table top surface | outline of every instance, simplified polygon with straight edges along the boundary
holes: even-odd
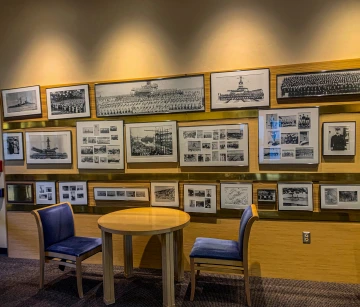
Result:
[[[164,208],[155,208],[137,208],[121,210],[104,215],[98,221],[98,225],[101,230],[115,234],[132,235],[153,235],[171,232],[184,228],[190,223],[190,215],[180,210]]]

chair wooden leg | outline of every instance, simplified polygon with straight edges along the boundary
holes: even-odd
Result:
[[[244,278],[245,286],[245,290],[247,305],[250,307],[251,305],[250,289],[249,278],[249,274],[247,266],[245,266],[244,269]]]
[[[196,277],[199,277],[200,273],[200,270],[197,270],[196,275]]]
[[[39,283],[40,289],[43,289],[44,285],[44,278],[45,262],[45,258],[41,256],[40,257],[40,285]]]
[[[195,269],[194,258],[190,258],[190,262],[191,276],[191,290],[190,301],[192,301],[194,300],[195,290]]]
[[[82,271],[81,262],[78,258],[76,261],[76,270],[77,284],[78,294],[80,298],[83,298],[82,278]]]

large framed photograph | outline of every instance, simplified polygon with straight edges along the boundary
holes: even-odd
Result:
[[[48,119],[66,119],[71,118],[90,117],[90,110],[89,89],[89,85],[77,85],[73,86],[50,88],[46,89],[47,104],[48,114]]]
[[[59,182],[59,194],[60,202],[70,202],[71,205],[87,205],[88,200],[87,193],[87,182],[85,181],[75,181],[73,182]]]
[[[142,123],[126,124],[126,139],[127,161],[129,163],[144,162],[177,162],[177,126],[176,121],[167,121],[165,122],[156,122]]]
[[[360,94],[360,69],[352,69],[350,70],[340,70],[313,72],[277,75],[277,99],[292,98],[298,98],[326,96],[347,95]]]
[[[248,129],[248,124],[237,124],[235,125],[194,126],[188,127],[179,127],[180,166],[249,166],[249,152]]]
[[[123,128],[123,121],[81,121],[76,123],[77,137],[78,169],[124,169],[124,151]]]
[[[98,187],[94,188],[94,199],[97,200],[104,200],[133,201],[149,201],[149,197],[148,188],[137,188],[133,187],[123,188],[113,188],[101,187]]]
[[[278,198],[279,210],[300,211],[313,211],[313,186],[311,182],[309,183],[278,183]]]
[[[95,90],[97,117],[133,115],[146,114],[171,113],[205,111],[204,88],[204,75],[165,78],[148,80],[124,82],[99,84],[95,84]]]
[[[156,206],[175,207],[179,207],[179,199],[178,182],[176,181],[174,182],[171,181],[167,182],[151,182],[151,206]]]
[[[259,128],[259,164],[319,164],[319,109],[315,107],[313,108],[301,108],[281,109],[259,110],[259,118],[258,122]]]
[[[71,131],[49,131],[47,132],[26,132],[26,148],[27,164],[71,164],[72,162]]]
[[[269,106],[270,100],[270,69],[257,69],[255,70],[242,70],[227,72],[211,73],[211,110],[222,109],[226,109],[249,108]]]
[[[271,202],[275,203],[276,201],[276,189],[258,189],[257,192],[258,203],[267,202]]]
[[[323,155],[340,156],[352,156],[356,154],[356,121],[350,121],[348,122],[327,122],[323,123]]]
[[[360,184],[320,184],[320,199],[321,209],[335,209],[339,210],[344,209],[360,209]]]
[[[20,117],[25,116],[40,116],[42,113],[41,105],[40,86],[29,86],[31,87],[26,87],[11,89],[2,90],[2,98],[3,106],[4,118]]]
[[[22,203],[29,204],[34,204],[34,198],[33,183],[15,182],[11,183],[6,183],[6,187],[7,203],[22,204]]]
[[[252,204],[253,197],[252,196],[252,183],[221,183],[221,209],[244,209],[248,206]]]
[[[39,205],[49,205],[56,204],[56,186],[55,181],[37,181],[35,190],[36,192],[36,203]]]
[[[3,142],[4,156],[4,160],[23,160],[24,158],[23,141],[23,136],[22,132],[15,132],[11,133],[3,133]]]
[[[198,184],[200,185],[190,184],[184,184],[184,211],[187,212],[210,213],[216,213],[216,185],[206,185]]]

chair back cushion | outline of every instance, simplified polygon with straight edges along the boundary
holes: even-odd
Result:
[[[253,216],[252,209],[251,205],[249,205],[244,211],[241,217],[239,231],[239,236],[238,241],[239,239],[239,247],[240,259],[244,259],[243,258],[244,238],[245,232],[246,227],[251,217]]]
[[[43,209],[38,211],[39,217],[40,215],[43,231],[44,241],[44,245],[45,249],[51,245],[57,243],[70,237],[74,236],[74,223],[72,211],[68,204],[66,203]]]

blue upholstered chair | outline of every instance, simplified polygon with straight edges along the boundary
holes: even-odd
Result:
[[[243,274],[244,276],[246,297],[248,306],[251,306],[248,266],[248,244],[252,225],[254,221],[259,219],[257,210],[255,205],[251,205],[246,208],[243,213],[240,222],[238,241],[209,238],[200,237],[196,239],[190,254],[191,278],[191,295],[190,300],[193,301],[195,292],[195,269],[199,275],[200,270],[211,271],[221,271],[229,273]]]
[[[82,279],[82,275],[81,262],[86,259],[95,254],[102,251],[102,243],[101,238],[80,237],[75,235],[74,219],[72,206],[67,202],[31,211],[36,219],[39,237],[40,259],[40,290],[44,285],[44,270],[45,262],[59,263],[59,268],[63,270],[65,265],[76,269],[77,285],[79,297],[83,298]]]

